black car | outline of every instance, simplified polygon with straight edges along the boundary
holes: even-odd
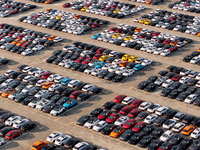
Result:
[[[171,65],[167,67],[167,71],[172,72],[173,72],[173,70],[177,67],[175,66]]]
[[[77,120],[76,124],[79,125],[83,126],[91,117],[88,115],[83,115],[85,116],[82,116]]]
[[[77,69],[78,71],[79,67],[83,64],[79,63],[75,63],[71,68],[71,69],[76,71]]]
[[[200,146],[200,139],[198,139],[194,141],[193,142],[189,148],[191,150],[199,150]]]
[[[195,118],[196,117],[191,115],[187,115],[183,118],[182,122],[186,124],[190,124]]]
[[[40,149],[42,150],[52,150],[56,148],[57,147],[53,144],[49,144],[45,145],[45,146]]]
[[[165,76],[167,79],[171,79],[175,74],[176,76],[176,74],[172,72],[168,72]]]
[[[26,105],[27,105],[32,101],[35,99],[39,99],[33,96],[29,96],[27,97],[22,101],[21,100],[21,104]]]
[[[28,91],[28,95],[33,96],[34,95],[41,90],[43,90],[39,87],[36,87],[32,89],[33,90]]]
[[[175,110],[171,109],[172,110],[168,110],[164,115],[165,118],[170,119],[174,117],[174,115],[179,111]]]
[[[48,113],[57,106],[55,103],[52,103],[48,104],[44,106],[42,111],[46,113]]]
[[[84,150],[97,150],[99,148],[96,146],[89,145],[86,147],[82,149]],[[55,148],[55,150],[56,150],[56,149]]]
[[[146,127],[142,129],[141,133],[144,135],[148,135],[156,128],[152,125],[147,125]]]
[[[184,101],[185,99],[189,94],[185,92],[182,92],[175,98],[179,101]]]
[[[112,80],[117,74],[115,72],[111,72],[107,74],[104,78],[104,79],[108,80]]]
[[[131,137],[128,141],[128,143],[135,145],[143,138],[143,134],[139,133],[136,133],[132,136]]]
[[[165,88],[161,91],[160,95],[166,97],[167,97],[172,90],[171,88]]]
[[[116,103],[112,101],[109,101],[105,103],[102,107],[104,109],[111,109]]]
[[[191,79],[193,78],[189,79],[190,80],[186,81],[186,85],[187,84],[191,86],[195,86],[195,84],[200,80],[195,79]]]
[[[175,90],[173,90],[169,93],[168,97],[172,99],[175,99],[178,95],[180,92],[180,90],[179,92],[176,88]]]
[[[147,81],[143,81],[137,85],[137,88],[142,90],[150,83]]]
[[[189,87],[190,86],[186,84],[182,84],[182,86],[181,84],[177,90],[181,92],[182,92],[186,91]]]
[[[9,77],[13,79],[15,79],[21,74],[23,73],[20,72],[16,72],[12,73]]]
[[[62,86],[58,88],[55,90],[55,93],[60,94],[65,90],[69,88]]]
[[[63,59],[62,57],[61,57],[57,58],[51,63],[58,65]]]
[[[154,121],[153,125],[158,126],[162,126],[162,125],[167,119],[163,117],[159,117]]]
[[[131,62],[127,64],[126,67],[128,69],[133,69],[136,64],[135,62]]]
[[[0,136],[4,136],[10,131],[14,130],[16,128],[10,127],[5,127],[1,129],[0,132]]]
[[[46,94],[42,95],[41,99],[42,98],[44,100],[48,100],[56,94],[55,92],[49,92]]]
[[[27,123],[22,125],[20,128],[21,131],[26,132],[31,130],[37,127],[37,124],[33,122],[29,122]]]
[[[53,61],[58,57],[56,56],[50,56],[46,61],[46,63],[53,63]]]
[[[169,143],[173,144],[171,145],[176,145],[180,143],[183,139],[183,136],[182,135],[178,133],[179,134],[175,134],[169,141]]]
[[[185,138],[177,145],[179,145],[181,149],[186,149],[187,148],[192,144],[193,140],[189,138]]]
[[[141,147],[146,148],[150,143],[152,140],[153,139],[149,136],[145,136],[139,141],[138,146]]]
[[[15,115],[11,113],[4,113],[6,114],[2,114],[0,117],[0,122],[4,122],[10,117]]]
[[[62,105],[70,99],[69,97],[63,97],[59,99],[56,103],[58,105]]]
[[[194,105],[199,106],[200,106],[200,98],[196,98],[194,102],[193,103]]]
[[[7,88],[12,88],[13,89],[18,86],[21,82],[19,81],[14,81],[12,82],[7,85],[9,87]]]
[[[122,104],[115,104],[111,109],[112,112],[118,112],[125,106]]]
[[[89,83],[79,82],[78,84],[74,85],[73,89],[77,90],[81,90],[84,86],[88,84]]]
[[[3,123],[0,123],[0,129],[1,129],[7,126]]]
[[[200,117],[196,117],[191,123],[196,126],[199,127],[200,127]]]
[[[104,78],[108,73],[111,73],[109,71],[105,70],[101,72],[98,74],[99,79],[100,78]]]
[[[190,62],[190,60],[194,57],[192,55],[188,55],[184,57],[183,60],[185,62]]]
[[[160,70],[158,74],[161,76],[165,76],[168,72],[169,71],[162,70],[161,71]]]
[[[17,80],[23,81],[22,80],[27,76],[29,75],[23,73],[21,74],[18,76],[17,75]]]
[[[16,68],[20,71],[21,71],[26,67],[29,65],[21,65]]]
[[[136,119],[143,120],[150,114],[147,112],[142,112],[138,114],[136,118]]]
[[[29,84],[25,83],[22,83],[20,84],[16,87],[15,88],[16,91],[21,91]]]
[[[9,113],[8,111],[2,111],[4,110],[0,111],[0,116],[4,114]]]
[[[119,139],[123,141],[128,141],[128,140],[134,133],[134,131],[130,129],[125,131],[120,135]]]
[[[169,88],[173,90],[176,89],[181,85],[182,85],[180,82],[176,81],[172,83]]]
[[[195,86],[190,86],[185,92],[189,94],[189,95],[194,93],[197,89]]]
[[[157,85],[158,84],[152,83],[149,84],[143,89],[149,92],[152,92],[156,89]]]
[[[83,71],[89,67],[89,65],[87,64],[82,64],[78,69],[78,71],[83,72],[85,72]]]
[[[0,78],[0,84],[7,80],[8,79],[10,78],[3,76],[5,77]]]
[[[182,150],[180,146],[179,145],[176,145],[172,146],[170,150]]]
[[[109,124],[105,126],[101,131],[101,133],[105,135],[109,135],[114,129],[118,127],[118,126],[113,124]]]
[[[73,89],[68,89],[64,90],[61,94],[63,96],[69,96],[72,92],[76,91]]]
[[[149,150],[157,150],[163,143],[163,141],[158,140],[155,140],[151,141],[151,142],[147,148]]]
[[[155,139],[155,138],[159,138],[164,132],[164,131],[161,127],[157,127],[159,128],[155,128],[151,133],[150,136]]]
[[[63,143],[65,145],[63,146],[67,148],[70,149],[68,148],[72,149],[77,143],[82,142],[80,140],[76,139],[70,139]]]
[[[90,114],[92,117],[97,117],[102,111],[103,113],[103,109],[101,108],[97,108],[93,110]]]
[[[91,94],[95,95],[101,93],[103,90],[104,89],[97,87],[95,87],[90,89],[89,88],[88,93]]]
[[[77,98],[77,100],[84,101],[88,99],[88,97],[89,99],[91,95],[87,93],[84,93],[80,94]]]
[[[114,82],[120,82],[126,77],[121,74],[119,74],[115,76],[112,80]]]
[[[57,94],[53,96],[48,100],[51,102],[55,103],[60,99],[63,97],[59,94]]]
[[[57,50],[53,52],[52,51],[51,56],[56,56],[62,52],[62,50]]]
[[[39,82],[40,78],[34,78],[30,80],[29,81],[28,83],[32,85],[35,85],[37,82],[38,80]]]

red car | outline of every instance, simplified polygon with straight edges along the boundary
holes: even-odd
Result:
[[[101,54],[107,49],[103,48],[100,48],[95,52]]]
[[[13,36],[13,34],[16,34],[14,33],[16,32],[12,31],[8,33],[8,36]]]
[[[125,98],[128,96],[126,95],[118,95],[114,100],[114,102],[119,103]]]
[[[13,10],[8,13],[12,14],[15,14],[19,12],[18,10]]]
[[[158,149],[159,150],[170,150],[172,146],[172,144],[168,142],[166,142],[162,144]]]
[[[0,34],[0,39],[2,39],[7,35],[2,34],[1,36]]]
[[[135,124],[136,126],[137,121],[134,119],[130,119],[123,124],[123,128],[128,129],[132,128]]]
[[[101,54],[95,54],[93,57],[93,59],[97,59],[97,60],[103,55]]]
[[[41,76],[42,79],[46,79],[51,75],[54,73],[48,72],[45,73],[44,72]]]
[[[70,7],[72,5],[70,3],[66,3],[61,6],[65,8],[67,7]]]
[[[23,34],[21,34],[17,36],[18,39],[22,39],[25,35]]]
[[[163,42],[163,44],[168,44],[172,41],[169,39],[165,39]]]
[[[117,6],[118,5],[114,4],[110,7],[112,8],[116,8]]]
[[[161,33],[159,32],[155,32],[151,35],[153,36],[157,36]]]
[[[81,94],[83,93],[80,91],[75,91],[70,94],[70,98],[74,98],[75,99]]]
[[[104,120],[105,119],[113,113],[109,110],[104,110],[106,111],[101,112],[98,116],[97,118],[101,120]]]
[[[95,23],[90,26],[93,28],[101,27],[99,26],[102,24]]]
[[[177,50],[178,48],[178,47],[174,45],[175,46],[171,46],[168,50],[171,52],[173,52]]]
[[[112,7],[107,7],[103,9],[103,11],[107,11]]]
[[[32,43],[28,41],[24,43],[20,46],[22,47],[26,47]]]
[[[82,56],[81,56],[75,60],[76,63],[80,63],[86,59],[86,57]]]
[[[90,63],[93,59],[91,58],[86,58],[83,62],[82,60],[82,64],[86,64]]]
[[[173,76],[172,79],[172,80],[177,81],[181,79],[183,77],[181,75],[177,74]]]
[[[109,31],[115,31],[119,28],[113,27],[109,29],[111,30]]]
[[[138,109],[134,109],[132,110],[128,113],[129,118],[130,117],[135,117],[142,111]]]
[[[110,115],[106,120],[106,122],[111,123],[115,122],[120,116],[118,113],[114,113]]]
[[[142,33],[137,36],[140,38],[145,38],[147,35],[144,33]]]
[[[132,110],[132,107],[128,106],[124,106],[120,111],[120,114],[126,115],[128,113]]]
[[[123,28],[118,28],[118,29],[114,31],[117,33],[121,33],[123,30]]]
[[[143,100],[136,99],[132,101],[130,105],[131,107],[135,107],[134,108],[139,106],[143,101]]]
[[[10,140],[15,138],[21,135],[23,133],[19,130],[11,130],[13,131],[9,131],[5,136],[5,138],[9,139]]]
[[[178,18],[174,16],[172,16],[168,19],[172,20],[176,20]]]
[[[142,122],[140,122],[136,124],[132,129],[134,132],[138,132],[141,131],[145,126],[146,128],[146,123]]]

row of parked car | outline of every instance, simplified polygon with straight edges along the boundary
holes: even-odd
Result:
[[[61,11],[53,9],[48,9],[45,11],[39,11],[41,12],[31,14],[31,15],[20,18],[20,21],[42,27],[60,31],[64,31],[62,32],[78,35],[82,34],[85,32],[108,24],[110,22],[96,18],[88,17],[89,16],[84,16],[68,12]]]
[[[163,0],[127,0],[129,1],[138,2],[148,4],[157,5],[165,1]]]
[[[108,43],[113,44],[120,46],[127,47],[153,54],[157,55],[166,56],[192,42],[193,40],[182,37],[170,35],[170,34],[158,32],[151,30],[124,24],[119,24],[118,27],[113,27],[108,30],[104,30],[103,32],[95,34],[91,39],[95,39],[99,41],[103,41]]]
[[[116,51],[109,50],[101,47],[97,47],[97,46],[79,42],[75,42],[74,45],[68,45],[63,48],[63,52],[62,50],[58,50],[54,51],[51,55],[46,61],[48,63],[52,63],[68,69],[71,69],[77,71],[83,72],[87,74],[108,80],[111,80],[115,82],[120,82],[127,77],[132,76],[136,70],[137,71],[138,71],[152,64],[153,62],[152,60],[136,57],[138,56],[129,55],[124,53],[120,53]]]
[[[116,18],[120,19],[126,16],[128,16],[145,9],[145,7],[143,6],[137,6],[133,4],[125,3],[116,1],[106,0],[104,1],[74,1],[70,3],[66,3],[62,6],[65,7],[70,7],[70,5],[72,9],[77,10],[84,12],[90,13],[98,15],[106,16],[114,18]]]
[[[156,27],[165,29],[172,30],[176,31],[190,34],[200,36],[200,26],[199,28],[200,20],[199,22],[200,17],[197,17],[185,14],[163,10],[157,9],[155,12],[151,12],[148,14],[138,18],[135,19],[140,21],[137,21],[142,24],[155,26]]]
[[[45,47],[47,47],[51,46],[55,43],[60,42],[64,39],[63,38],[55,36],[49,34],[28,29],[21,27],[14,26],[9,24],[0,24],[0,48],[4,50],[10,51],[14,53],[20,54],[24,56],[26,56],[34,53],[41,50]]]
[[[188,62],[192,64],[195,64],[200,65],[200,49],[197,51],[195,51],[191,53],[191,54],[184,57],[183,60],[184,62]]]
[[[60,0],[30,0],[34,2],[39,3],[51,4],[51,3],[59,1]]]
[[[38,149],[45,150],[50,150],[48,149],[55,150],[64,150],[68,149],[77,150],[107,150],[98,146],[92,145],[86,142],[76,138],[70,135],[65,135],[61,132],[52,132],[46,139],[46,141],[38,141],[33,144],[31,148],[33,150],[40,150]]]
[[[74,106],[81,101],[87,100],[89,98],[94,94],[99,94],[103,90],[89,83],[84,83],[78,80],[76,80],[66,77],[44,70],[26,65],[23,65],[18,67],[22,72],[14,70],[9,70],[4,74],[5,76],[2,75],[0,79],[1,86],[0,87],[0,93],[3,98],[8,98],[24,105],[28,105],[29,107],[37,109],[55,116]]]
[[[196,128],[195,126],[200,127],[200,118],[175,110],[166,107],[141,100],[134,97],[129,97],[126,95],[118,95],[113,101],[109,101],[104,104],[101,108],[97,108],[92,111],[89,115],[85,115],[81,117],[77,120],[76,124],[92,129],[94,131],[100,132],[105,135],[109,135],[114,138],[118,138],[123,141],[127,141],[131,144],[137,144],[141,147],[148,147],[149,150],[159,149],[160,150],[165,149],[162,147],[166,147],[166,149],[178,149],[180,150],[188,148],[190,145],[190,150],[196,143],[200,144],[200,140],[198,138],[200,137],[200,128]],[[190,134],[190,139],[184,136],[189,136]],[[191,140],[193,139],[197,139],[199,140]]]
[[[0,66],[2,66],[7,64],[11,61],[10,60],[0,56]]]
[[[8,140],[14,140],[12,139],[16,138],[21,135],[25,132],[27,132],[37,127],[37,124],[34,122],[30,121],[30,120],[12,113],[6,110],[0,109],[0,136],[5,138],[0,138],[0,146],[8,142]]]
[[[36,8],[36,5],[27,4],[27,3],[20,2],[9,0],[0,0],[0,17],[6,17],[17,13],[26,11],[31,9]]]
[[[200,74],[199,72],[184,68],[175,66],[168,66],[167,71],[165,70],[160,71],[157,76],[153,76],[149,77],[146,81],[143,81],[137,86],[139,90],[140,89],[145,90],[149,92],[152,92],[159,88],[163,89],[162,90],[160,94],[165,97],[166,97],[180,101],[190,104],[194,104],[195,105],[200,106]]]
[[[177,1],[173,3],[168,5],[169,8],[171,8],[179,10],[187,11],[196,13],[200,13],[200,1],[198,0],[193,1],[195,0],[179,0],[181,1]]]

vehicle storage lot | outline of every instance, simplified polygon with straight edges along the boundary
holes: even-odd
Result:
[[[159,29],[149,26],[141,25],[141,27],[175,35],[186,37],[195,40],[195,41],[181,50],[174,53],[173,56],[166,57],[156,56],[132,49],[120,47],[103,42],[99,42],[91,39],[92,35],[102,31],[110,27],[116,26],[121,23],[130,24],[128,25],[138,26],[138,23],[133,23],[133,19],[127,18],[121,19],[109,18],[110,23],[109,27],[101,28],[96,31],[89,32],[81,36],[70,35],[49,29],[44,29],[16,21],[24,15],[29,15],[33,13],[31,10],[30,12],[12,16],[9,18],[0,18],[0,21],[10,24],[20,26],[34,30],[48,33],[68,39],[64,42],[48,49],[40,52],[33,56],[25,57],[5,51],[1,51],[1,56],[14,60],[10,65],[1,66],[0,74],[4,73],[7,69],[16,69],[21,64],[25,64],[58,73],[62,75],[69,76],[82,81],[91,83],[104,88],[107,90],[102,94],[97,96],[77,107],[59,117],[54,117],[32,109],[2,98],[0,98],[1,108],[8,110],[12,110],[12,112],[38,122],[42,125],[35,131],[22,136],[22,137],[2,148],[4,150],[28,150],[33,143],[39,140],[45,139],[52,131],[58,131],[84,139],[84,140],[108,149],[114,149],[118,150],[127,149],[139,149],[139,146],[133,146],[119,140],[113,139],[107,136],[81,128],[75,125],[75,123],[79,117],[85,114],[89,114],[94,109],[101,106],[106,102],[113,99],[117,95],[122,94],[131,95],[149,102],[157,103],[166,106],[200,117],[200,114],[196,113],[200,111],[199,107],[188,105],[181,102],[173,101],[169,99],[161,97],[158,92],[150,93],[144,91],[138,90],[135,88],[137,84],[158,72],[165,69],[169,65],[174,65],[198,71],[199,66],[188,63],[184,63],[181,61],[185,56],[200,48],[199,37],[194,36],[183,33],[179,33],[172,31],[167,31],[164,29]],[[103,81],[98,78],[85,75],[79,73],[71,70],[66,70],[61,67],[45,63],[46,60],[54,50],[62,49],[64,45],[69,45],[76,41],[79,41],[104,47],[110,49],[150,59],[157,62],[145,71],[140,72],[119,84],[107,81]],[[61,1],[51,5],[40,4],[40,7],[36,9],[36,12],[52,7],[55,9],[71,12],[79,14],[79,11],[63,8],[62,5],[66,1]],[[135,17],[141,16],[157,9],[157,7],[153,5],[145,5],[148,8],[145,12],[138,13]],[[164,6],[163,10],[168,8],[166,7],[172,2],[163,2],[165,3],[158,6]],[[82,13],[81,14],[93,17],[97,17],[95,14]],[[145,4],[130,2],[128,3],[139,5],[143,5]],[[179,11],[175,12],[189,14],[189,12]],[[109,19],[102,16],[98,16],[101,19]],[[30,4],[38,4],[33,2],[29,1]],[[22,2],[24,0],[17,0]],[[195,13],[190,15],[196,15]]]

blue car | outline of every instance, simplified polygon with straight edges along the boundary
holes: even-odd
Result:
[[[75,106],[77,104],[77,100],[75,99],[70,99],[62,105],[64,106],[64,107],[68,109],[69,108]]]
[[[53,9],[49,12],[52,14],[53,14],[58,10]]]
[[[101,68],[107,63],[103,62],[97,62],[95,65],[96,68]]]
[[[62,79],[60,83],[63,85],[67,85],[70,81],[75,80],[70,78],[64,78],[66,79]]]
[[[135,65],[133,69],[137,71],[143,69],[144,67],[144,66],[140,64],[136,64],[138,65]]]
[[[92,39],[96,39],[95,40],[101,36],[101,34],[100,33],[96,33],[96,34],[92,36]]]

